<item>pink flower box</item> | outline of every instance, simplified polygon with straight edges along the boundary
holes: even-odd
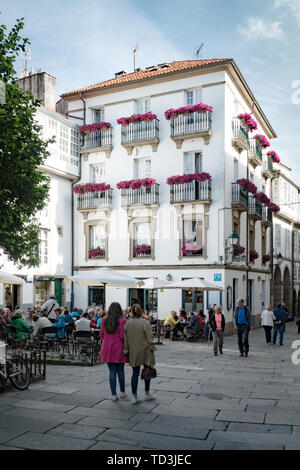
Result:
[[[242,114],[240,114],[236,117],[240,119],[241,119],[250,132],[257,129],[257,122],[252,118],[250,114],[246,113]]]
[[[270,143],[264,135],[256,134],[254,137],[259,144],[262,148],[266,148],[270,146]]]
[[[245,191],[250,192],[253,194],[256,194],[257,188],[257,186],[248,179],[247,178],[244,178],[236,180],[236,184],[237,182]]]
[[[80,130],[82,134],[88,134],[92,132],[97,132],[100,130],[106,130],[112,127],[110,123],[108,122],[99,122],[101,123],[97,123],[81,126]]]
[[[269,151],[268,153],[267,151],[267,156],[272,159],[273,162],[279,163],[280,161],[280,159],[278,155],[275,151]]]
[[[73,187],[72,190],[75,194],[84,194],[88,192],[93,193],[97,192],[101,192],[109,190],[111,188],[109,184],[103,183],[88,183],[84,184],[78,184]]]
[[[117,183],[116,187],[119,189],[131,189],[135,190],[138,189],[143,186],[144,187],[148,188],[156,184],[156,180],[152,178],[144,178],[146,179],[134,180],[122,181],[118,183]]]
[[[175,109],[172,108],[166,111],[165,112],[165,118],[168,120],[173,119],[179,116],[180,115],[188,115],[195,112],[200,113],[204,113],[207,111],[212,111],[214,107],[201,103],[200,103],[193,106],[186,106]]]
[[[117,121],[117,123],[123,126],[127,126],[131,123],[136,124],[138,124],[143,121],[148,122],[150,122],[157,118],[157,115],[151,112],[148,112],[144,114],[133,114],[132,116],[119,118]]]
[[[201,173],[188,174],[180,175],[175,175],[168,178],[166,182],[169,185],[175,185],[189,183],[195,180],[201,182],[199,181],[204,181],[211,180],[211,176],[210,174],[205,172],[201,172]]]

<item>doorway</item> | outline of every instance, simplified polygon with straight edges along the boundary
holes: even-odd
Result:
[[[105,288],[103,287],[89,287],[88,290],[88,305],[90,306],[94,304],[97,306],[101,306],[103,309],[103,307],[105,304]]]

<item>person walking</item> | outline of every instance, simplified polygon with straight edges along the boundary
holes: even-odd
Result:
[[[282,347],[283,343],[283,339],[285,328],[286,317],[286,313],[284,309],[281,306],[281,304],[278,304],[274,310],[273,310],[275,318],[274,322],[273,343],[275,346],[277,339],[277,334],[279,331],[279,342]]]
[[[272,310],[272,306],[271,305],[267,305],[266,309],[262,311],[261,318],[261,326],[263,326],[265,333],[266,343],[270,345],[271,345],[271,335],[272,329],[274,325],[275,316]]]
[[[127,319],[123,318],[122,311],[120,304],[114,301],[110,306],[106,316],[102,319],[100,330],[100,336],[102,340],[101,349],[100,348],[99,358],[102,362],[107,363],[109,371],[109,380],[112,397],[112,401],[117,402],[118,398],[116,390],[116,378],[118,375],[118,379],[120,388],[120,398],[123,399],[127,397],[125,390],[125,378],[124,367],[125,363],[128,363],[128,355],[123,353],[124,345],[124,327]]]
[[[222,308],[219,304],[214,307],[214,312],[211,316],[210,321],[210,326],[212,331],[213,337],[213,343],[214,355],[217,356],[218,354],[218,348],[221,355],[223,354],[223,347],[225,324],[225,318],[223,313],[222,312]]]
[[[249,334],[249,331],[253,329],[251,325],[251,314],[243,299],[239,298],[237,302],[237,306],[235,309],[233,319],[238,335],[238,342],[240,353],[240,357],[248,357],[249,349],[249,342],[248,338]]]
[[[129,319],[126,324],[124,330],[125,334],[124,341],[124,353],[129,354],[129,364],[132,368],[132,377],[131,381],[132,397],[132,404],[137,404],[141,402],[137,395],[139,373],[141,365],[147,368],[147,366],[153,367],[155,363],[154,349],[155,351],[154,340],[151,328],[150,323],[142,318],[143,311],[140,305],[136,304],[132,306],[133,318]],[[145,379],[145,395],[144,400],[153,400],[157,397],[150,393],[150,383],[151,379]]]

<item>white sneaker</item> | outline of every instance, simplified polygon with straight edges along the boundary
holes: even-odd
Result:
[[[116,395],[112,395],[112,400],[113,402],[117,402],[118,401],[118,397]]]
[[[127,394],[125,392],[121,392],[119,398],[122,399],[126,399],[127,398]]]
[[[133,397],[132,398],[132,402],[131,402],[133,405],[141,403],[141,400],[137,398]]]
[[[155,394],[152,394],[148,393],[150,394],[145,394],[144,397],[144,401],[156,400],[155,399],[157,398]]]

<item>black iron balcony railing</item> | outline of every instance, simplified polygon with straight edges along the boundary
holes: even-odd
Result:
[[[81,150],[103,147],[107,148],[108,147],[112,147],[112,128],[110,128],[106,130],[100,130],[96,132],[91,132],[87,134],[83,134],[81,138]]]
[[[170,202],[173,203],[179,202],[198,201],[211,201],[211,179],[206,181],[202,181],[200,182],[196,181],[192,181],[192,182],[175,185],[170,186]]]
[[[243,125],[241,120],[238,118],[233,118],[232,125],[233,135],[233,139],[236,140],[236,139],[242,143],[244,149],[248,149],[250,144],[249,143],[248,131],[247,131]]]
[[[240,210],[247,210],[248,206],[248,192],[243,189],[238,183],[232,183],[232,206]]]
[[[79,194],[77,196],[77,210],[96,209],[100,207],[112,207],[112,189],[108,189],[110,190],[100,192]]]
[[[133,246],[133,258],[147,258],[151,257],[151,245],[147,243],[135,243]]]
[[[171,136],[179,136],[191,134],[195,134],[210,131],[212,131],[212,111],[206,111],[203,113],[199,113],[195,112],[185,116],[183,115],[179,115],[175,118],[171,119]]]
[[[248,215],[256,219],[261,219],[262,217],[262,210],[263,206],[261,202],[254,198],[253,195],[249,195],[249,200]]]
[[[121,189],[121,206],[142,205],[155,204],[159,204],[159,184],[156,183],[152,186],[147,188],[143,186],[135,190],[131,189]]]
[[[127,126],[122,126],[121,131],[121,143],[124,144],[129,143],[140,142],[151,141],[155,139],[159,139],[159,122],[157,119],[153,119],[153,120],[149,122],[143,121],[137,124],[131,123]]]
[[[264,206],[262,208],[262,223],[269,225],[272,225],[273,220],[273,216],[272,212],[268,207]]]

